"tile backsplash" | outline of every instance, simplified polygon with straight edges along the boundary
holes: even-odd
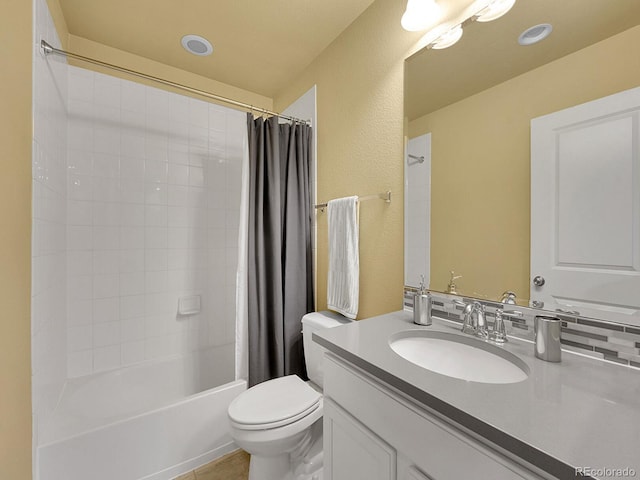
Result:
[[[640,327],[635,327],[622,324],[563,314],[554,315],[562,321],[561,341],[563,349],[590,356],[622,365],[640,368]],[[512,305],[506,306],[500,303],[483,300],[478,300],[485,305],[489,325],[493,323],[496,308],[505,308],[523,313],[521,317],[504,317],[505,325],[509,335],[533,341],[534,337],[533,325],[535,316],[541,314],[541,310]],[[432,309],[433,315],[446,319],[462,323],[462,315],[463,307],[454,303],[454,299],[468,302],[473,300],[465,297],[435,292],[431,292],[433,299]],[[415,288],[404,286],[404,308],[412,311]]]

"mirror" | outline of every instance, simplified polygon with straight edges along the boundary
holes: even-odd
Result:
[[[530,272],[531,204],[531,120],[535,118],[636,87],[640,84],[640,3],[636,0],[518,0],[512,10],[503,17],[490,23],[471,22],[465,26],[463,38],[452,47],[442,50],[421,50],[405,61],[405,120],[407,145],[423,135],[430,134],[430,200],[429,255],[429,289],[446,293],[452,270],[461,277],[456,281],[458,294],[489,300],[500,300],[504,291],[514,291],[520,305],[529,305],[534,272]],[[539,44],[518,46],[518,35],[529,27],[544,23],[554,26],[551,35]],[[616,314],[597,317],[640,326],[640,315],[618,314],[616,305],[611,305]],[[405,210],[405,233],[410,235],[413,212]],[[416,286],[419,280],[407,274],[406,285]],[[411,152],[408,147],[406,152],[419,157],[421,152]]]

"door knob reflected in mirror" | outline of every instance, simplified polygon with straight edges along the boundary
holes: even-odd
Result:
[[[545,284],[545,280],[544,277],[540,276],[535,276],[533,280],[533,284],[538,287],[540,287],[544,285]]]

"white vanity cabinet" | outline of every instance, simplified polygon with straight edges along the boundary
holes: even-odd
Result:
[[[328,478],[325,472],[323,477],[335,480],[389,480],[396,479],[396,451],[362,424],[329,399],[325,399],[323,433],[325,441],[324,449],[331,452],[330,456],[325,455],[324,472],[330,471],[332,473]]]
[[[331,353],[326,353],[324,365],[325,376],[324,381],[324,480],[459,480],[468,478],[494,480],[531,480],[545,478],[468,435],[400,394],[374,377]]]

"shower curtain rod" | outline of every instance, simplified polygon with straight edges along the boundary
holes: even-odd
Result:
[[[168,86],[180,89],[194,94],[239,107],[246,110],[253,111],[263,114],[277,117],[291,121],[310,125],[311,121],[299,119],[295,117],[284,115],[262,108],[201,90],[178,83],[143,73],[123,67],[104,62],[88,57],[63,50],[54,47],[44,40],[41,40],[40,47],[45,55],[51,54],[55,54],[82,61],[124,73],[156,82]]]
[[[391,203],[391,191],[385,191],[387,192],[377,194],[360,197],[359,196],[358,201],[364,201],[374,199],[382,199],[387,203]],[[328,203],[323,203],[321,204],[316,204],[314,209],[320,209],[322,212],[328,205]]]

